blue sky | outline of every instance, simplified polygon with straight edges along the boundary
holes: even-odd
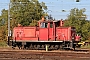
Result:
[[[45,2],[48,7],[48,10],[52,10],[48,13],[50,14],[57,19],[66,19],[68,14],[69,14],[71,9],[74,8],[79,8],[80,9],[85,8],[86,10],[85,14],[87,15],[87,19],[90,19],[89,15],[90,17],[90,0],[80,0],[80,2],[74,2],[77,0],[39,0],[41,3],[41,1]],[[62,10],[66,10],[66,12],[62,12]],[[51,13],[51,11],[52,11],[52,12]]]
[[[87,15],[87,19],[90,19],[89,15],[90,17],[90,0],[80,0],[80,2],[75,2],[75,0],[39,0],[41,3],[42,1],[46,3],[46,5],[48,8],[48,13],[52,15],[55,19],[66,19],[68,14],[69,14],[71,9],[74,8],[79,8],[80,9],[85,8],[86,10],[85,14]],[[9,0],[0,0],[0,11],[5,8],[6,9],[8,9],[8,6]],[[62,10],[65,10],[67,12],[62,12]],[[1,15],[1,11],[0,13]]]
[[[8,6],[9,0],[0,0],[0,15],[2,10],[3,9],[8,9]]]

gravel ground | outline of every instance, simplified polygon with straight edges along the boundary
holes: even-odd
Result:
[[[80,50],[72,51],[58,51],[60,50],[51,51],[47,52],[43,50],[13,50],[10,48],[0,48],[0,60],[13,60],[11,59],[16,60],[90,60],[90,50],[86,49],[81,50],[80,48]]]

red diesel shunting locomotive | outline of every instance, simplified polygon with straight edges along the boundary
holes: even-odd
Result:
[[[50,20],[44,20],[44,18],[41,19],[43,20],[38,21],[39,26],[31,27],[30,26],[26,27],[21,26],[15,27],[14,27],[13,31],[13,35],[12,46],[14,47],[18,46],[20,48],[36,49],[45,49],[45,45],[48,44],[48,48],[51,49],[57,49],[68,48],[72,49],[72,48],[76,49],[74,48],[79,44],[77,43],[81,40],[79,39],[80,37],[77,38],[76,33],[76,29],[73,27],[64,27],[63,24],[63,20],[56,21]]]

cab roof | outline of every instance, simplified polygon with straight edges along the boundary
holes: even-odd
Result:
[[[53,22],[59,22],[61,20],[43,20],[45,21],[40,20],[37,22],[46,22],[44,23]]]

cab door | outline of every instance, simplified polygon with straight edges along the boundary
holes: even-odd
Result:
[[[49,41],[53,41],[54,39],[54,29],[53,22],[50,22],[49,25]]]
[[[46,23],[42,22],[39,30],[39,41],[48,41],[49,37],[49,35],[48,32],[49,34],[48,23]]]

